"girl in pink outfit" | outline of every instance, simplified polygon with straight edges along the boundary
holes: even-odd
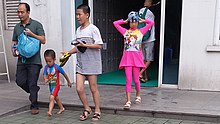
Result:
[[[140,82],[139,80],[140,68],[145,68],[144,60],[143,58],[141,45],[143,36],[153,25],[155,23],[152,21],[147,19],[145,20],[139,18],[137,12],[136,12],[133,11],[128,14],[128,19],[126,20],[120,19],[122,20],[114,21],[113,23],[115,27],[124,37],[124,49],[123,54],[119,67],[119,69],[125,69],[126,81],[126,91],[127,101],[124,106],[124,109],[130,109],[131,105],[132,80],[132,76],[133,76],[135,85],[136,92],[136,96],[135,103],[141,103],[140,90]],[[138,23],[146,23],[146,26],[142,28],[138,29],[138,27],[137,29]],[[121,24],[126,24],[129,23],[130,28],[128,29],[126,29],[121,26]]]

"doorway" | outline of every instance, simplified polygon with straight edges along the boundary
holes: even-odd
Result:
[[[165,6],[164,12],[165,13],[161,13],[161,4],[153,9],[152,10],[155,15],[155,32],[156,36],[155,47],[155,59],[153,63],[148,67],[153,71],[149,71],[149,75],[150,81],[140,85],[145,86],[160,86],[164,84],[178,85],[178,76],[179,60],[181,25],[182,0],[164,0]],[[139,9],[143,7],[144,0],[137,2],[132,1],[134,0],[93,0],[93,22],[100,30],[104,44],[103,43],[102,56],[103,74],[98,76],[98,84],[112,84],[125,85],[125,76],[123,71],[119,71],[118,68],[122,54],[123,50],[123,38],[121,34],[115,29],[113,25],[113,21],[120,19],[127,19],[127,14],[131,11],[139,11]],[[161,20],[161,14],[164,14],[166,17],[164,21],[164,25],[162,25]],[[164,33],[161,33],[161,25],[164,28]],[[154,0],[154,4],[158,3],[161,0]],[[154,80],[154,83],[150,82]],[[162,61],[162,64],[159,62]]]
[[[179,65],[179,58],[180,46],[181,26],[182,5],[182,0],[166,0],[165,11],[165,22],[164,29],[165,27],[164,36],[164,41],[163,60],[163,64],[162,85],[178,85]]]

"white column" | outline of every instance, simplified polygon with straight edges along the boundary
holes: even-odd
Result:
[[[67,51],[71,49],[72,49],[71,42],[75,37],[75,4],[75,0],[63,0],[61,3],[61,12],[62,28],[63,32],[62,33],[62,42],[63,46],[62,51]],[[75,74],[76,59],[76,55],[74,54],[73,54],[68,61],[64,67],[63,67],[65,71],[68,75],[71,81],[74,82],[76,81]]]

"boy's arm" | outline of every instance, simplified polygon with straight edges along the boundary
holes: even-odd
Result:
[[[63,75],[67,81],[68,82],[68,86],[71,87],[72,86],[70,80],[65,72]]]
[[[75,47],[70,50],[66,52],[69,52],[71,54],[77,53],[76,47]]]
[[[48,79],[48,75],[47,71],[46,67],[47,69],[47,65],[44,67],[43,74],[44,81],[47,85],[49,83],[50,79]]]
[[[97,49],[101,49],[102,47],[102,45],[100,44],[84,44],[83,42],[79,42],[81,43],[76,46],[88,47],[86,48]]]
[[[66,54],[64,53],[69,52],[71,54],[77,53],[76,47],[72,48],[71,50],[64,52],[59,52],[62,54]]]

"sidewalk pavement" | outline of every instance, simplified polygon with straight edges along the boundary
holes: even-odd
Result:
[[[196,91],[181,90],[173,89],[169,89],[153,87],[142,87],[141,89],[142,103],[138,105],[134,104],[135,95],[135,91],[133,88],[132,96],[133,102],[130,110],[128,111],[123,110],[123,106],[126,101],[125,92],[125,86],[103,85],[99,85],[99,89],[101,97],[101,111],[105,113],[116,114],[133,115],[140,116],[155,117],[175,119],[188,120],[193,120],[213,122],[220,122],[220,92]],[[28,110],[30,102],[28,100],[28,95],[15,84],[15,82],[7,83],[7,81],[0,81],[0,100],[1,98],[0,107],[0,117],[1,117],[21,111]],[[77,110],[82,111],[82,105],[79,99],[75,89],[75,85],[73,85],[71,89],[66,86],[62,86],[59,95],[66,109]],[[40,105],[42,107],[48,107],[48,103],[49,93],[48,85],[40,85],[39,99]],[[85,85],[86,93],[89,103],[94,109],[94,105],[88,85]]]
[[[62,114],[58,115],[54,113],[58,111],[58,109],[54,109],[53,112],[54,112],[52,116],[48,117],[46,114],[48,110],[47,108],[41,108],[39,114],[37,115],[32,115],[31,116],[30,111],[26,111],[15,114],[0,118],[0,124],[216,124],[218,123],[205,122],[197,121],[179,120],[175,119],[157,118],[149,117],[137,116],[133,115],[131,116],[115,114],[110,114],[102,113],[101,118],[100,120],[95,122],[91,120],[93,116],[89,116],[85,121],[81,121],[79,120],[79,116],[82,112],[83,111],[79,111],[65,110]]]

